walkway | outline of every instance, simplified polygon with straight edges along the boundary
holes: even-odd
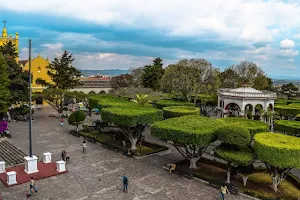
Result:
[[[88,143],[88,150],[86,154],[81,153],[80,144],[83,140],[66,133],[73,128],[67,125],[61,129],[58,119],[47,117],[51,114],[56,114],[51,108],[46,108],[42,111],[36,111],[33,123],[33,151],[37,156],[41,156],[45,152],[52,152],[54,161],[60,159],[60,153],[64,149],[69,153],[71,160],[67,167],[69,173],[62,175],[36,181],[39,192],[33,195],[31,199],[52,200],[60,199],[69,200],[122,200],[167,200],[171,199],[190,200],[216,200],[219,196],[219,190],[207,186],[198,181],[186,179],[174,174],[170,175],[162,169],[162,164],[175,159],[180,160],[180,155],[174,152],[170,155],[162,157],[156,156],[140,160],[125,157],[120,154],[104,148],[97,144]],[[10,124],[11,131],[13,138],[9,141],[26,153],[28,152],[28,123],[20,122]],[[0,183],[0,192],[3,198],[9,200],[16,200],[27,199],[24,195],[28,192],[29,186],[25,184],[12,187],[6,188]],[[125,174],[128,176],[130,182],[129,193],[126,194],[122,193],[121,176]],[[247,198],[236,196],[228,196],[227,200],[246,200]]]

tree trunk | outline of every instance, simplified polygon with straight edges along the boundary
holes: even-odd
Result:
[[[226,182],[228,183],[232,182],[230,180],[231,174],[231,170],[232,166],[229,166],[227,170],[227,178]]]
[[[189,168],[192,169],[196,169],[197,168],[197,164],[196,164],[199,159],[200,158],[196,158],[195,157],[188,159],[190,160],[190,164]]]
[[[246,186],[247,184],[248,176],[242,176],[243,181],[243,185]]]
[[[129,138],[129,139],[131,143],[131,150],[136,150],[137,149],[136,145],[138,138]]]
[[[275,192],[275,193],[279,191],[278,188],[278,186],[280,182],[280,178],[278,174],[276,174],[276,175],[272,177],[273,189]]]
[[[79,127],[77,123],[76,128],[76,133],[80,132],[78,131]]]

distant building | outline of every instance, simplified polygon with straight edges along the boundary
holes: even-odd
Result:
[[[12,34],[8,35],[8,33],[6,27],[6,23],[7,23],[4,19],[3,24],[4,22],[4,27],[2,31],[2,34],[0,40],[0,46],[3,46],[9,42],[10,42],[14,45],[16,49],[16,53],[20,52],[19,51],[19,36],[17,31],[15,34],[15,38],[12,37]],[[17,63],[18,61],[18,56],[16,59]]]
[[[86,93],[86,94],[91,93],[100,94],[107,93],[112,89],[111,85],[111,81],[110,77],[106,76],[96,76],[92,77],[81,77],[80,80],[81,85],[74,88],[69,91],[80,91]]]

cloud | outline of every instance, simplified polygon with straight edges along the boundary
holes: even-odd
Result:
[[[285,39],[286,40],[282,40],[280,43],[281,48],[288,49],[290,49],[294,47],[295,46],[295,42],[293,40]]]
[[[299,51],[297,50],[281,50],[280,52],[280,56],[287,57],[293,57],[298,55],[299,53]]]
[[[293,63],[294,61],[294,59],[288,59],[288,62]]]

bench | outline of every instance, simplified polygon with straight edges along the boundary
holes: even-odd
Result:
[[[238,194],[238,192],[239,192],[237,187],[236,187],[232,184],[225,183],[221,181],[216,180],[213,180],[209,181],[209,184],[214,187],[218,188],[222,188],[220,187],[224,184],[227,186],[228,190],[231,194]]]

